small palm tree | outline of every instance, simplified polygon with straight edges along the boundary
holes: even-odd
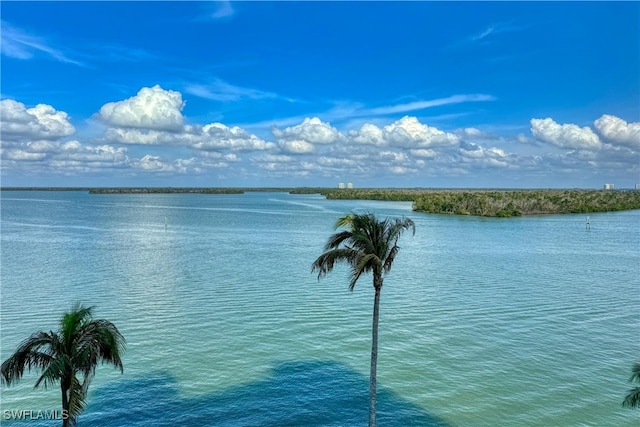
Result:
[[[332,270],[336,263],[345,262],[351,267],[351,279],[349,285],[349,291],[353,290],[359,278],[366,273],[372,273],[375,293],[373,310],[370,385],[369,399],[370,397],[369,426],[376,427],[376,382],[378,338],[379,305],[383,280],[383,275],[390,271],[394,260],[399,250],[396,242],[405,230],[411,229],[415,235],[415,226],[413,221],[407,218],[386,219],[380,220],[372,213],[346,215],[336,222],[335,229],[346,228],[330,236],[324,248],[325,252],[320,255],[312,265],[312,272],[318,271],[318,280]]]
[[[633,388],[629,390],[622,404],[624,407],[635,408],[640,407],[640,386]],[[635,382],[640,383],[640,362],[633,365],[631,378],[630,376],[629,382]]]
[[[75,304],[70,312],[64,314],[60,322],[59,332],[37,332],[21,343],[14,354],[1,364],[1,381],[9,385],[21,379],[25,371],[38,370],[42,372],[36,383],[36,388],[42,384],[45,388],[59,382],[62,395],[62,410],[63,426],[75,425],[77,417],[84,409],[89,385],[94,375],[98,362],[109,363],[123,371],[121,356],[125,346],[125,339],[110,321],[100,319],[92,320],[92,307],[86,308],[79,304]]]

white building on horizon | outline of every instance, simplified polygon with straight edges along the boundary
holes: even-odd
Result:
[[[344,189],[345,188],[345,184],[341,182],[341,183],[338,184],[338,188],[340,189]]]
[[[606,190],[613,190],[615,187],[615,185],[611,183],[605,183],[603,189]]]

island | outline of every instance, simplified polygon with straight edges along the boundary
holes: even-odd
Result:
[[[426,213],[494,217],[516,217],[526,215],[589,213],[618,211],[640,209],[640,190],[596,190],[574,189],[433,189],[390,189],[386,188],[370,189],[323,189],[301,188],[292,191],[292,193],[320,193],[328,199],[350,199],[392,201],[406,201],[413,202],[413,210]]]

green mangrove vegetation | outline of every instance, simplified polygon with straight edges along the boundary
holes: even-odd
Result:
[[[320,191],[328,199],[357,199],[399,201],[413,201],[413,210],[427,213],[482,216],[491,217],[514,217],[526,215],[581,213],[589,213],[640,209],[640,191],[634,190],[483,190],[473,190],[387,189],[346,189],[338,190],[333,189]]]

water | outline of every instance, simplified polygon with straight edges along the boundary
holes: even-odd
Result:
[[[576,215],[497,219],[427,215],[412,212],[409,203],[358,201],[329,201],[317,195],[291,195],[284,193],[249,193],[242,195],[92,195],[82,192],[2,192],[1,209],[1,358],[6,359],[21,341],[35,331],[55,329],[60,315],[76,301],[95,306],[95,317],[112,320],[127,339],[123,374],[107,365],[99,366],[79,425],[100,426],[214,425],[219,426],[366,426],[372,297],[371,277],[363,277],[353,292],[347,291],[348,271],[342,266],[320,281],[310,271],[338,217],[352,210],[368,210],[382,216],[407,215],[416,222],[416,235],[405,234],[400,242],[402,248],[384,285],[381,306],[378,376],[380,425],[469,426],[637,426],[640,413],[621,407],[633,362],[640,360],[640,211],[591,215],[591,231],[585,230],[585,215]],[[2,410],[51,410],[60,408],[59,389],[33,390],[34,373],[13,387],[2,386]],[[57,425],[61,422],[30,421],[15,424]]]

